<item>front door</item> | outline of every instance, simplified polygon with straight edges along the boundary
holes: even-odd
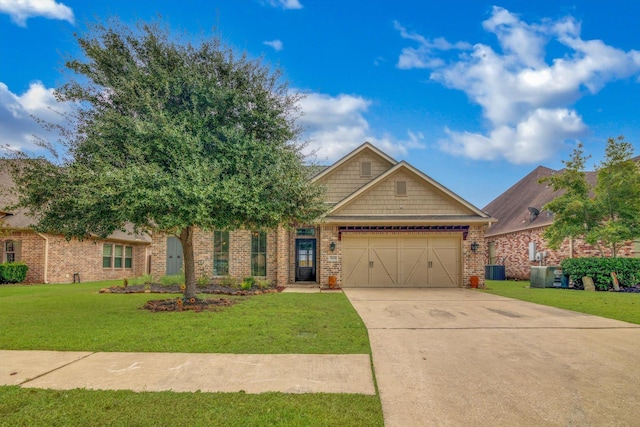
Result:
[[[296,239],[295,246],[296,253],[295,262],[295,281],[309,281],[316,282],[316,239]]]
[[[182,268],[182,259],[183,251],[181,243],[179,239],[173,236],[169,236],[167,239],[166,266],[166,275],[174,275],[179,273]]]

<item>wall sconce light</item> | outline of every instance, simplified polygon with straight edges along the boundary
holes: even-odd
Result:
[[[476,253],[477,249],[479,248],[479,244],[478,243],[474,241],[470,246],[472,252],[475,253]]]
[[[336,246],[335,242],[332,241],[329,246],[330,251],[333,252],[334,252],[334,251],[336,247]]]

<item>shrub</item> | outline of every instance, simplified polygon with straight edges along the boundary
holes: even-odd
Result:
[[[208,286],[210,283],[210,278],[205,274],[203,274],[197,278],[196,281],[197,286],[204,287]]]
[[[267,279],[259,279],[255,281],[259,289],[266,289],[270,287],[271,285],[271,281]]]
[[[620,284],[624,286],[634,286],[640,278],[640,259],[632,258],[601,258],[575,258],[562,260],[561,264],[564,274],[569,274],[574,282],[580,281],[582,277],[587,276],[591,277],[594,281],[595,286],[599,290],[608,290],[612,285],[611,273],[616,272]]]
[[[26,278],[28,267],[25,263],[21,262],[15,262],[9,263],[0,264],[0,283],[18,283],[23,282]]]
[[[160,283],[164,286],[183,284],[185,280],[184,274],[177,274],[175,275],[167,275],[163,276],[160,280]]]
[[[239,283],[237,279],[233,277],[228,276],[223,278],[220,283],[221,286],[226,287],[231,289],[235,289],[239,288]]]

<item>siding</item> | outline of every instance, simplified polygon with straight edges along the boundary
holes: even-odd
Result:
[[[453,199],[410,172],[404,171],[398,171],[377,185],[333,213],[332,216],[349,215],[468,215],[473,213]],[[407,185],[407,196],[395,196],[396,181],[405,181]]]
[[[319,185],[324,185],[327,189],[326,195],[327,201],[334,204],[342,200],[366,184],[391,168],[393,164],[369,150],[365,150],[343,164],[318,181]],[[361,162],[371,162],[371,177],[362,177],[360,167]]]

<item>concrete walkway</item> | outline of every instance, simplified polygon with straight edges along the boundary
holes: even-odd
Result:
[[[367,326],[372,348],[374,369],[381,398],[386,426],[593,426],[614,425],[631,426],[640,424],[640,325],[636,325],[462,289],[344,289],[347,295]]]
[[[159,391],[170,390],[178,392],[235,392],[258,393],[275,391],[289,393],[344,393],[375,394],[369,354],[334,355],[306,355],[302,354],[272,355],[198,354],[170,353],[110,353],[0,350],[0,385],[18,385],[31,388],[69,389],[80,388],[110,390]]]

